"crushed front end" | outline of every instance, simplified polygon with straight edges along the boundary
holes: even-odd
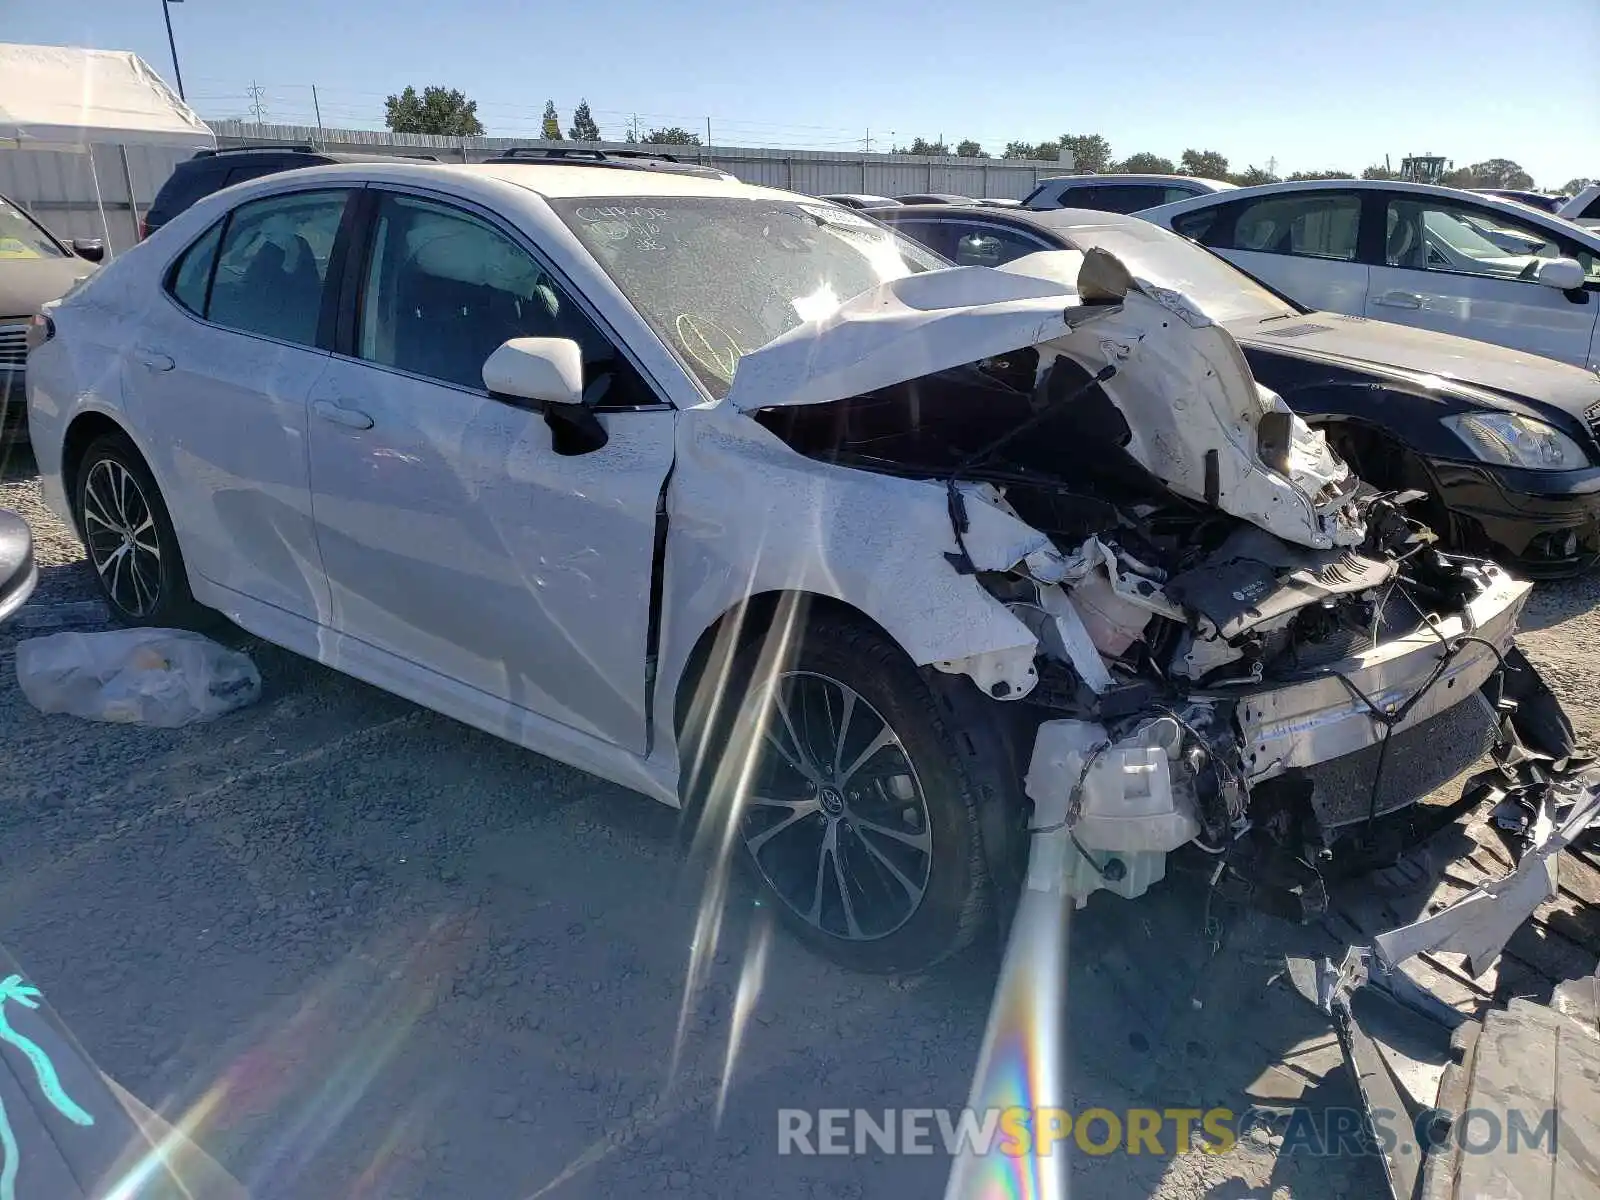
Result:
[[[1009,284],[951,271],[890,285],[740,365],[768,400],[751,415],[795,450],[837,466],[917,479],[942,490],[950,528],[949,569],[976,581],[1034,635],[1034,645],[924,664],[971,680],[1010,710],[1031,742],[1025,779],[1030,836],[1029,887],[1056,887],[1080,902],[1097,889],[1135,898],[1165,874],[1167,856],[1188,845],[1215,859],[1214,882],[1232,879],[1283,916],[1309,918],[1323,907],[1321,865],[1338,842],[1415,803],[1496,745],[1515,675],[1533,675],[1512,644],[1529,586],[1488,561],[1449,554],[1407,509],[1421,495],[1381,493],[1364,484],[1280,398],[1254,380],[1236,342],[1180,293],[1131,276],[1111,254],[1020,259]]]

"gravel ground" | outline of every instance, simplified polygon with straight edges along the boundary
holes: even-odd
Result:
[[[685,1012],[683,988],[702,882],[683,862],[672,811],[278,650],[245,640],[267,683],[260,704],[204,727],[174,731],[95,725],[33,712],[14,684],[14,647],[25,628],[0,629],[0,721],[13,747],[0,766],[0,892],[6,941],[105,1071],[168,1117],[195,1116],[199,1140],[259,1197],[621,1197],[662,1192],[784,1198],[940,1195],[947,1164],[941,1157],[779,1157],[777,1108],[960,1106],[983,1028],[996,961],[992,952],[909,983],[848,974],[801,951],[736,888],[708,982]],[[1176,876],[1136,905],[1101,897],[1072,919],[1068,1067],[1078,1106],[1233,1106],[1271,1065],[1300,1053],[1308,1104],[1352,1103],[1325,1022],[1286,989],[1269,984],[1268,952],[1311,936],[1249,914],[1231,914],[1223,951],[1201,938],[1199,886]],[[1367,1159],[1300,1161],[1251,1139],[1230,1156],[1079,1156],[1073,1164],[1076,1197],[1354,1197],[1380,1194],[1382,1177]],[[1524,640],[1589,738],[1600,731],[1593,675],[1600,579],[1538,591]],[[93,587],[76,540],[43,509],[24,460],[0,482],[0,506],[22,512],[34,529],[42,572],[35,612],[92,616]],[[762,990],[734,1055],[729,1048],[735,989],[757,946],[767,947]]]

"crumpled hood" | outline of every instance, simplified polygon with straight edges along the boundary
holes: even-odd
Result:
[[[1366,531],[1351,501],[1355,483],[1344,463],[1271,391],[1257,385],[1237,341],[1184,294],[1135,277],[1119,259],[1104,250],[1027,255],[1005,269],[953,268],[898,279],[854,298],[827,316],[804,323],[740,360],[725,403],[738,411],[844,400],[992,356],[1032,347],[1039,352],[1037,386],[1049,392],[1058,361],[1070,360],[1065,370],[1092,375],[1127,422],[1126,451],[1175,494],[1220,508],[1295,543],[1319,548],[1359,543]]]
[[[779,406],[824,403],[867,392],[1052,339],[1067,331],[1066,306],[1079,304],[1074,290],[1061,282],[972,266],[908,275],[858,295],[827,316],[803,323],[740,359],[725,402],[742,410]]]
[[[1227,328],[1236,338],[1248,344],[1306,358],[1327,358],[1358,367],[1377,365],[1421,373],[1553,405],[1581,419],[1588,407],[1600,402],[1600,374],[1531,353],[1423,329],[1327,312],[1312,312],[1302,316],[1262,322],[1252,320],[1229,322]]]
[[[31,316],[46,303],[59,298],[79,279],[92,273],[95,267],[80,257],[44,259],[0,259],[0,319]]]

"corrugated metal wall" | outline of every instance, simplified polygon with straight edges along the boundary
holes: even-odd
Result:
[[[890,196],[928,191],[979,197],[1023,198],[1043,178],[1071,170],[1066,164],[1032,160],[994,160],[736,147],[642,147],[666,151],[681,159],[718,167],[747,182],[815,194],[862,192]],[[137,222],[172,169],[189,152],[158,147],[102,145],[94,148],[92,173],[89,155],[25,150],[0,150],[0,192],[27,210],[63,239],[104,236],[99,208],[103,205],[113,253],[136,242]],[[330,150],[430,153],[445,161],[477,161],[515,145],[559,144],[508,138],[459,138],[220,121],[211,123],[221,147],[261,144],[313,144]],[[630,148],[617,143],[597,143],[598,147]],[[98,205],[94,186],[97,174],[100,194]]]
[[[137,223],[175,163],[190,156],[191,151],[161,147],[98,145],[91,154],[26,150],[0,150],[0,192],[36,217],[60,238],[105,238],[99,207],[103,204],[112,252],[129,247],[137,240]],[[96,176],[99,184],[99,204],[96,199]]]

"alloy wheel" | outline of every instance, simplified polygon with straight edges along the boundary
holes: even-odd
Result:
[[[854,942],[886,937],[905,924],[922,904],[931,871],[933,843],[926,797],[907,751],[884,717],[853,688],[824,674],[796,671],[777,676],[764,699],[763,744],[742,810],[741,835],[758,869],[777,896],[804,921],[831,936]]]
[[[131,472],[115,459],[101,459],[92,465],[84,485],[82,512],[88,554],[106,592],[116,606],[130,617],[143,618],[153,612],[161,597],[161,545],[151,506]]]

